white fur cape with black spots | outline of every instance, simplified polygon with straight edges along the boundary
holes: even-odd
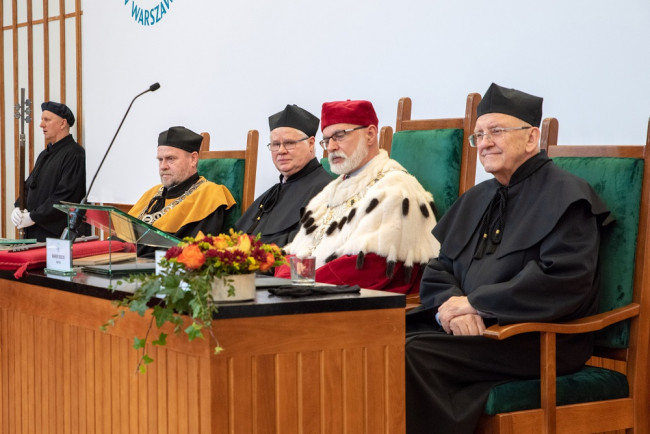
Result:
[[[347,179],[341,176],[331,182],[309,202],[301,220],[301,227],[294,240],[284,248],[288,253],[303,256],[314,255],[317,259],[317,268],[344,255],[358,255],[357,268],[362,268],[364,254],[373,253],[386,258],[388,264],[402,262],[407,268],[417,264],[425,264],[438,254],[440,245],[431,232],[436,223],[433,211],[433,197],[397,162],[390,159],[385,151],[381,150],[379,155],[373,158],[360,173]]]

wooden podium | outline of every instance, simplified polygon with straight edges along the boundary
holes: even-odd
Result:
[[[124,293],[113,293],[103,288],[109,281],[81,274],[69,282],[32,274],[18,282],[7,272],[0,272],[0,433],[171,433],[278,433],[398,433],[405,433],[404,374],[404,296],[363,290],[362,294],[280,300],[259,289],[257,302],[224,305],[213,328],[225,351],[213,356],[210,341],[188,343],[185,336],[169,336],[167,347],[152,347],[148,352],[155,360],[146,374],[135,373],[138,355],[132,347],[134,335],[142,336],[150,320],[130,312],[105,334],[98,329],[116,310],[110,300],[123,297]]]

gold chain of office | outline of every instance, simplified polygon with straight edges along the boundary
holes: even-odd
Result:
[[[152,224],[176,206],[192,193],[202,184],[207,181],[204,177],[195,183],[187,190],[180,196],[169,205],[165,207],[161,210],[157,212],[150,214],[146,214],[146,208],[141,213],[138,218],[148,224]],[[161,186],[157,194],[162,195],[165,186]]]
[[[350,209],[360,202],[371,188],[387,174],[394,171],[401,171],[408,174],[409,173],[405,169],[391,168],[381,172],[373,179],[360,191],[348,198],[336,204],[332,204],[328,203],[326,213],[322,218],[321,223],[314,237],[309,252],[310,256],[322,240],[330,222],[333,220],[337,220],[348,214]]]

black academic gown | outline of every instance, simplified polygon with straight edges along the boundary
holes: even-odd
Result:
[[[64,201],[79,203],[86,194],[85,149],[77,144],[71,134],[53,144],[49,144],[39,155],[31,173],[25,182],[26,207],[35,225],[25,229],[25,238],[35,238],[39,241],[45,241],[46,237],[59,238],[63,230],[67,225],[67,214],[53,207],[54,204]],[[15,207],[20,203],[17,199]]]
[[[274,243],[281,247],[289,243],[298,232],[301,209],[333,179],[329,173],[322,167],[318,160],[314,158],[298,172],[290,176],[285,183],[280,182],[272,187],[259,197],[255,201],[238,220],[235,226],[236,230],[240,230],[252,235],[261,234],[261,241],[265,243]],[[282,182],[282,174],[279,178]]]
[[[494,323],[504,324],[526,321],[565,321],[593,314],[597,311],[597,266],[600,231],[609,213],[606,207],[586,182],[558,168],[542,152],[524,163],[515,173],[508,187],[501,186],[495,179],[484,182],[471,189],[458,200],[439,222],[433,232],[441,243],[440,257],[432,260],[425,269],[420,289],[422,306],[407,315],[406,369],[407,433],[473,433],[490,390],[494,385],[514,379],[539,377],[539,334],[534,333],[517,336],[503,341],[495,341],[479,336],[448,336],[434,319],[437,308],[451,296],[467,296],[471,305],[481,313],[487,326]],[[558,336],[558,375],[577,371],[592,354],[593,335]],[[493,211],[487,221],[488,232],[500,228],[501,237],[492,237],[488,247],[478,244],[489,208]],[[500,190],[506,202],[494,201]]]

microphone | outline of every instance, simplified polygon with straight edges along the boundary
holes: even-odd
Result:
[[[94,175],[85,195],[79,204],[86,204],[89,194],[99,172],[117,136],[135,100],[146,93],[155,91],[160,88],[160,84],[157,82],[150,85],[148,89],[140,93],[134,97],[126,111],[108,147]],[[78,208],[71,212],[67,228],[63,232],[60,239],[67,239],[73,241],[80,235],[80,228],[85,219],[85,210],[79,209]]]

